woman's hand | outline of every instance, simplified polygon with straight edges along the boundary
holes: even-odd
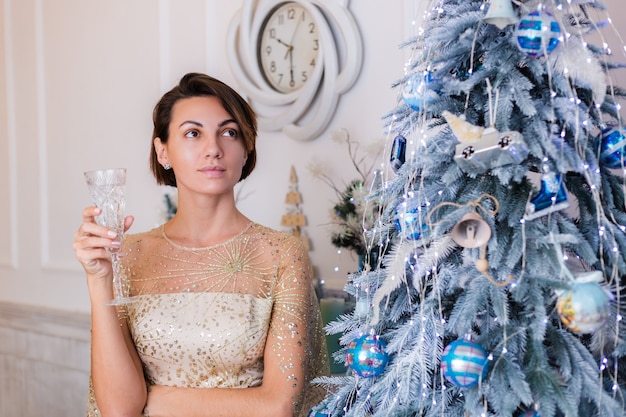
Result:
[[[109,249],[119,249],[120,245],[120,240],[115,232],[103,226],[98,225],[94,218],[101,213],[101,209],[95,206],[91,206],[83,209],[83,221],[76,233],[75,232],[73,247],[75,251],[76,257],[83,267],[88,276],[104,278],[112,276],[112,270]],[[131,216],[127,216],[124,221],[124,231],[128,230],[135,219]]]

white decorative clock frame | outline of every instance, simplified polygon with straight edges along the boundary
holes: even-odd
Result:
[[[318,23],[320,42],[320,51],[317,64],[309,80],[299,90],[288,93],[281,93],[270,86],[262,74],[257,51],[260,33],[266,18],[278,6],[288,1],[282,0],[244,0],[241,10],[235,15],[228,31],[227,52],[232,71],[242,91],[249,99],[258,116],[259,128],[266,131],[283,131],[287,136],[300,141],[307,141],[316,138],[328,125],[336,109],[339,97],[353,86],[360,72],[363,59],[363,47],[361,35],[354,19],[348,8],[349,0],[291,0],[305,8]]]

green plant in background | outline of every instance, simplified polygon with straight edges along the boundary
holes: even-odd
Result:
[[[343,128],[332,133],[332,139],[347,146],[351,162],[357,174],[357,178],[352,180],[344,188],[338,187],[330,168],[318,162],[309,165],[309,169],[313,176],[321,180],[334,190],[337,196],[337,201],[330,210],[331,228],[331,242],[335,247],[348,249],[360,255],[370,252],[373,248],[369,242],[368,232],[372,230],[380,209],[376,203],[367,199],[369,189],[376,173],[374,169],[376,164],[375,156],[381,154],[384,143],[380,142],[372,144],[365,152],[360,153],[360,144],[350,138],[349,133]]]
[[[364,210],[366,206],[364,187],[363,181],[359,180],[353,180],[348,185],[339,195],[339,202],[335,204],[331,212],[332,222],[335,227],[331,233],[331,242],[335,247],[350,249],[357,253],[364,253],[368,250],[363,228],[369,226],[369,219],[365,218]]]
[[[176,214],[177,210],[177,203],[174,198],[170,194],[166,193],[164,195],[164,201],[166,213],[165,214],[166,220],[170,219]]]

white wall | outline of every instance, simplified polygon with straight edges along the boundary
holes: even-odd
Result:
[[[205,71],[237,87],[225,55],[227,29],[242,1],[192,0],[0,0],[0,300],[87,313],[89,309],[84,277],[71,249],[73,234],[79,224],[81,210],[89,201],[81,173],[88,169],[123,166],[128,168],[128,213],[137,216],[133,231],[147,230],[161,221],[163,207],[162,192],[153,182],[147,164],[151,132],[151,110],[157,99],[187,71]],[[308,225],[304,231],[312,238],[311,256],[321,278],[334,288],[342,288],[347,273],[355,269],[356,261],[345,252],[340,256],[331,244],[327,224],[335,195],[324,183],[311,177],[307,167],[314,159],[326,160],[333,168],[329,173],[341,184],[355,177],[345,148],[330,139],[331,130],[345,128],[361,143],[386,140],[380,117],[395,105],[397,93],[389,87],[402,74],[406,53],[397,47],[413,30],[410,22],[418,15],[419,0],[396,0],[383,3],[376,0],[354,0],[349,4],[364,39],[364,66],[355,86],[340,99],[332,124],[316,141],[297,142],[280,133],[261,132],[258,141],[259,164],[243,188],[240,207],[249,217],[268,226],[280,228],[291,165],[296,167]],[[604,2],[610,7],[615,27],[624,27],[626,17],[619,13],[618,0]],[[617,45],[615,52],[623,59],[623,50]]]
[[[161,222],[163,209],[162,192],[154,183],[148,168],[152,107],[163,92],[172,87],[186,71],[204,71],[237,87],[225,54],[227,29],[242,1],[199,0],[106,0],[0,0],[0,301],[87,312],[89,307],[84,278],[71,248],[74,232],[81,221],[81,210],[89,201],[82,174],[87,169],[122,166],[128,168],[128,213],[137,216],[133,231],[144,231]],[[382,15],[377,0],[358,0],[349,4],[363,35],[365,47],[363,69],[355,85],[341,100],[328,130],[311,142],[298,142],[280,133],[261,132],[258,139],[259,165],[242,189],[241,209],[253,220],[279,229],[292,165],[296,167],[304,202],[303,209],[309,223],[305,230],[312,240],[311,256],[320,276],[335,288],[342,288],[346,274],[356,268],[356,261],[346,253],[339,256],[331,244],[326,222],[335,195],[324,183],[312,177],[307,167],[314,159],[324,159],[333,166],[331,173],[340,185],[354,178],[346,149],[330,139],[330,132],[340,127],[348,129],[352,137],[363,143],[386,140],[380,117],[394,106],[397,93],[389,87],[402,73],[405,52],[397,48],[405,36],[411,1],[397,1],[396,7],[386,7]]]

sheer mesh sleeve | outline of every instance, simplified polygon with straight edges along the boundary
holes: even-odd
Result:
[[[306,416],[311,407],[324,397],[319,387],[310,385],[310,381],[317,376],[328,374],[328,359],[319,306],[312,284],[312,267],[307,253],[299,239],[289,236],[284,242],[280,251],[280,266],[275,288],[275,298],[270,325],[269,335],[273,343],[270,347],[272,353],[278,357],[278,362],[284,377],[291,381],[294,389],[294,404],[297,415]]]

